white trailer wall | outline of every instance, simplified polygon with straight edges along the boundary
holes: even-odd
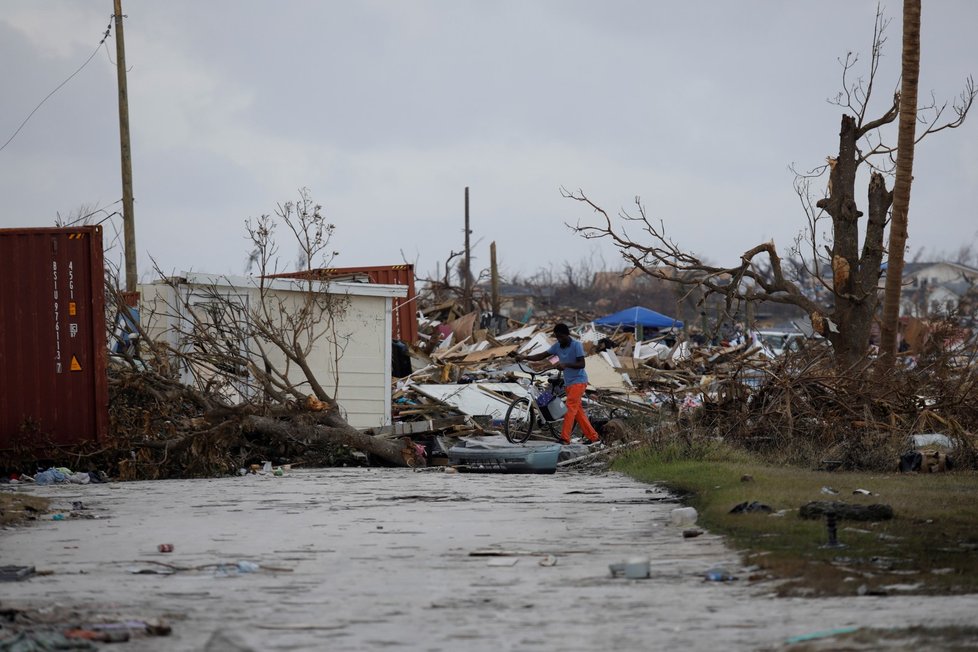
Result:
[[[341,306],[331,320],[322,320],[314,330],[315,343],[308,356],[309,365],[325,391],[336,398],[348,422],[359,429],[390,424],[391,348],[392,297],[406,297],[405,286],[352,283],[330,283],[327,291]],[[207,302],[215,293],[233,298],[235,302],[252,308],[257,306],[261,295],[251,279],[188,274],[177,287],[182,300],[177,301],[172,287],[162,283],[141,286],[141,314],[144,326],[150,337],[177,347],[186,346],[181,341],[181,332],[187,332],[190,323],[183,304],[198,305]],[[290,281],[274,281],[266,297],[269,306],[287,312],[301,306],[304,294],[294,288],[302,287]],[[286,369],[285,356],[276,350],[269,356],[276,368]],[[243,383],[228,393],[232,402],[248,392]],[[302,371],[291,365],[289,379],[296,383],[303,379]],[[299,385],[304,393],[312,394],[307,384]],[[184,381],[192,382],[194,375],[188,372]]]

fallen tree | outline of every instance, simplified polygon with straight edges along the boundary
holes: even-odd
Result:
[[[166,276],[158,269],[160,290],[146,301],[140,321],[127,323],[140,347],[120,350],[110,370],[110,427],[113,434],[108,447],[98,453],[133,451],[118,463],[120,475],[127,478],[201,476],[232,472],[258,460],[309,459],[314,463],[350,462],[348,451],[358,451],[386,464],[403,465],[414,461],[413,453],[395,442],[365,434],[348,423],[335,396],[340,386],[339,361],[352,334],[338,332],[337,320],[349,306],[344,295],[331,292],[328,280],[318,279],[314,270],[327,267],[335,254],[328,247],[334,228],[304,190],[297,201],[280,205],[273,216],[267,215],[245,222],[253,248],[250,258],[254,272],[247,293],[216,280],[189,290],[180,278]],[[305,279],[286,281],[270,279],[279,269],[275,231],[281,221],[299,247],[297,258]],[[317,367],[310,356],[314,350],[330,352],[331,364]],[[123,295],[112,287],[120,314],[127,310]]]
[[[89,466],[114,470],[122,479],[152,479],[168,477],[203,477],[232,473],[265,460],[320,465],[357,464],[349,451],[359,451],[387,464],[402,465],[406,462],[398,443],[365,434],[349,425],[333,411],[315,411],[315,403],[258,407],[248,404],[230,405],[217,396],[208,394],[150,369],[139,369],[116,364],[109,371],[111,436],[104,446],[87,454]]]

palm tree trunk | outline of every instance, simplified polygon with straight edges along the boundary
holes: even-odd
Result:
[[[892,368],[897,350],[897,336],[904,261],[904,252],[907,238],[908,214],[913,168],[920,52],[920,28],[921,0],[904,0],[903,21],[902,72],[898,135],[898,150],[893,195],[893,206],[889,237],[888,257],[881,327],[880,356],[880,373]]]

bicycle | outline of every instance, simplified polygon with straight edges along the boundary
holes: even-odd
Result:
[[[517,363],[520,369],[531,376],[528,389],[529,395],[516,398],[508,405],[504,422],[504,434],[509,442],[519,444],[526,442],[534,431],[555,438],[559,437],[555,424],[562,423],[566,408],[563,402],[564,393],[562,376],[559,372],[555,377],[551,370],[539,371],[524,367],[522,363]],[[548,377],[544,385],[536,379],[542,376]]]
[[[530,375],[529,396],[522,396],[515,399],[510,403],[505,414],[504,431],[507,440],[516,444],[525,443],[535,431],[540,436],[559,441],[566,407],[563,400],[566,395],[561,372],[554,375],[552,369],[537,371],[524,367],[522,363],[517,363],[520,369]],[[620,408],[588,405],[584,410],[590,420],[597,428],[611,420],[628,416],[628,412]],[[537,377],[548,376],[545,384],[537,381]],[[575,423],[574,432],[580,434],[579,426]]]

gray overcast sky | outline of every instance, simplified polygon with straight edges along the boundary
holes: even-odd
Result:
[[[562,225],[591,217],[581,204],[560,197],[559,188],[582,189],[611,212],[630,205],[637,194],[677,242],[720,264],[732,264],[749,246],[773,238],[783,250],[805,224],[787,166],[814,167],[836,152],[841,109],[825,102],[841,88],[839,58],[851,49],[868,62],[876,0],[762,1],[540,0],[184,1],[124,0],[140,274],[149,275],[151,255],[166,269],[241,274],[246,260],[244,218],[266,213],[307,186],[336,225],[337,266],[416,262],[424,275],[463,245],[463,188],[470,186],[475,268],[488,267],[490,241],[496,241],[504,273],[588,260],[617,270],[622,264],[609,246],[581,239]],[[83,206],[111,207],[121,196],[113,39],[88,66],[42,106],[0,157],[0,227],[45,226]],[[90,55],[112,14],[112,1],[4,0],[0,24],[0,145],[35,106]],[[910,218],[910,250],[951,251],[976,238],[978,194],[978,113],[959,130],[936,134],[918,146]],[[923,3],[921,96],[954,99],[968,74],[978,74],[978,1],[938,0]],[[885,5],[891,20],[874,112],[882,114],[898,82],[902,2]]]

